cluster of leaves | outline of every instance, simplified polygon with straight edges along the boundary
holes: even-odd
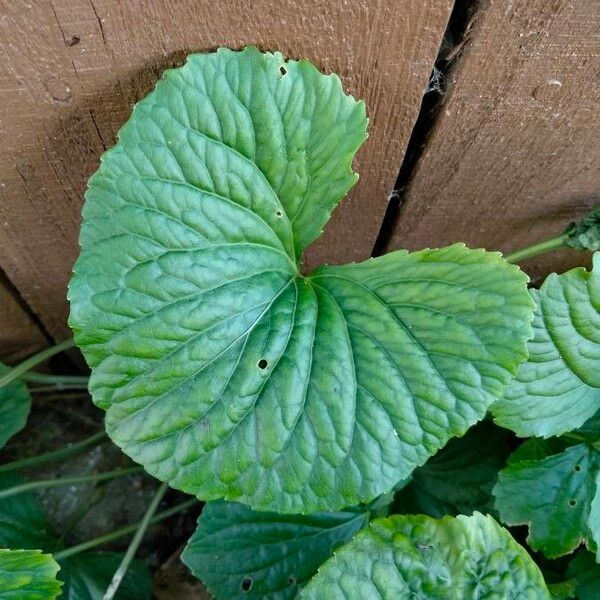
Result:
[[[322,75],[309,63],[249,49],[190,56],[185,66],[166,72],[154,91],[138,104],[88,185],[80,239],[82,248],[69,289],[71,328],[92,370],[90,389],[94,402],[106,412],[106,429],[116,445],[158,479],[208,502],[182,558],[219,598],[343,598],[548,598],[553,595],[593,600],[599,573],[592,554],[582,550],[564,570],[543,565],[550,588],[529,552],[502,525],[530,524],[529,547],[553,558],[572,551],[582,542],[595,553],[600,536],[598,429],[593,418],[600,408],[600,283],[597,271],[578,270],[549,278],[539,292],[527,290],[527,277],[498,253],[467,249],[463,244],[417,252],[398,251],[358,264],[319,267],[307,276],[300,271],[302,252],[320,234],[335,206],[356,181],[351,160],[366,136],[365,105],[344,93],[338,77]],[[514,435],[485,419],[490,410],[498,424],[523,436],[562,437],[518,445]],[[568,239],[596,239],[589,231],[573,228]]]
[[[45,514],[39,499],[34,492],[25,492],[0,498],[0,588],[0,597],[24,600],[100,600],[109,584],[114,573],[122,559],[122,553],[87,551],[60,558],[61,551],[65,550],[65,536],[57,534]],[[32,402],[27,386],[21,380],[16,380],[0,388],[0,411],[3,415],[0,434],[0,448],[25,426]],[[151,598],[151,577],[147,567],[142,561],[134,561],[125,578],[115,598],[119,600],[142,600]],[[12,472],[0,473],[0,491],[12,489],[26,482],[21,476]],[[0,376],[9,372],[9,368],[0,363]]]

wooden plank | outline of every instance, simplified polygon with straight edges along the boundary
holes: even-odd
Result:
[[[586,212],[600,197],[600,3],[596,0],[495,0],[485,2],[475,19],[468,41],[450,79],[441,111],[408,187],[390,247],[414,248],[443,245],[463,240],[469,245],[510,251],[561,231],[568,223]],[[564,270],[587,259],[578,252],[560,251],[523,264],[537,280],[551,270]]]
[[[14,364],[23,358],[40,350],[47,345],[47,341],[41,331],[15,299],[12,293],[0,278],[0,360],[8,364]]]
[[[186,53],[213,49],[220,45],[239,47],[251,43],[265,49],[280,49],[286,56],[309,58],[324,70],[339,73],[350,92],[366,100],[371,120],[370,137],[356,163],[363,177],[349,200],[339,208],[324,240],[309,250],[308,263],[357,259],[369,256],[417,113],[422,95],[449,16],[452,0],[287,0],[233,0],[225,3],[211,0],[42,0],[26,3],[16,0],[0,0],[2,50],[0,96],[2,137],[5,142],[0,165],[5,193],[0,208],[0,263],[53,335],[64,337],[66,313],[65,288],[76,252],[79,212],[86,178],[96,169],[100,153],[114,142],[116,132],[128,115],[134,102],[150,90],[164,68],[181,63]]]

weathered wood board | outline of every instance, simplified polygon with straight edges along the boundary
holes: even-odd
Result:
[[[203,0],[45,0],[0,0],[0,51],[0,124],[4,146],[0,162],[3,195],[0,205],[0,265],[54,337],[66,335],[66,285],[77,250],[76,241],[85,182],[97,166],[101,152],[114,143],[116,133],[137,100],[150,90],[164,68],[181,63],[188,52],[210,50],[224,44],[235,48],[254,43],[263,49],[280,49],[286,56],[311,58],[322,70],[338,72],[351,93],[366,100],[371,121],[370,136],[355,165],[363,177],[349,199],[338,209],[324,239],[311,249],[306,263],[366,258],[370,254],[421,100],[451,10],[452,0],[283,0],[277,3],[266,0],[218,2]]]
[[[15,299],[10,291],[9,291],[0,280],[0,360],[8,364],[13,364],[19,360],[42,349],[46,345],[47,341],[41,331]]]
[[[391,248],[436,246],[463,240],[470,245],[509,251],[562,231],[567,223],[585,213],[600,197],[600,3],[596,0],[487,0],[476,15],[469,38],[446,86],[443,106],[408,187],[392,239]],[[523,264],[536,280],[551,270],[562,270],[586,260],[584,254],[561,250]]]

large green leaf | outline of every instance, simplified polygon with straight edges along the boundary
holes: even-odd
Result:
[[[591,272],[579,267],[561,275],[551,274],[538,291],[531,291],[536,303],[534,322],[534,336],[529,345],[530,358],[520,366],[514,382],[507,388],[503,399],[491,406],[496,422],[522,436],[539,436],[548,437],[570,431],[582,425],[600,409],[600,253],[594,255],[594,268]]]
[[[495,426],[488,421],[483,421],[471,429],[461,438],[451,440],[446,446],[413,473],[411,481],[396,494],[393,512],[404,514],[425,514],[437,518],[447,515],[470,514],[475,511],[490,513],[493,509],[493,501],[492,490],[497,480],[499,470],[503,467],[510,452],[509,439],[510,433]]]
[[[21,430],[25,426],[31,407],[31,397],[25,384],[19,380],[15,380],[7,385],[0,388],[0,448],[4,446],[9,439]],[[0,362],[0,376],[5,374],[11,369]]]
[[[600,566],[595,562],[593,554],[585,552],[579,552],[570,564],[567,575],[576,581],[576,585],[575,589],[578,600],[600,600]]]
[[[347,511],[335,513],[320,513],[308,516],[282,515],[276,513],[256,512],[238,503],[222,502],[217,501],[206,505],[198,521],[198,527],[182,555],[182,560],[219,600],[232,600],[246,598],[277,600],[290,600],[295,598],[300,587],[316,573],[317,569],[331,554],[334,548],[350,540],[355,533],[368,522],[368,514],[365,510]]]
[[[56,577],[59,567],[50,554],[44,554],[39,550],[16,550],[0,549],[0,597],[4,600],[53,600],[59,596],[61,584]]]
[[[108,552],[87,552],[64,559],[61,563],[61,570],[59,577],[64,583],[63,593],[58,600],[101,600],[112,579],[122,559],[123,554]],[[134,560],[129,566],[126,575],[115,596],[115,600],[150,600],[152,593],[152,582],[149,569],[142,561]]]
[[[600,452],[586,444],[579,444],[568,448],[560,453],[532,459],[514,460],[501,472],[495,489],[496,505],[502,521],[510,525],[529,525],[528,544],[551,558],[570,553],[583,542],[595,551],[600,540]]]
[[[118,146],[106,153],[87,190],[80,241],[83,248],[70,285],[71,327],[93,371],[90,386],[95,403],[107,410],[106,427],[113,441],[151,473],[177,488],[207,499],[234,499],[259,509],[293,513],[338,509],[368,501],[390,489],[454,436],[463,434],[500,395],[526,354],[532,308],[524,274],[496,254],[458,246],[412,253],[398,252],[360,264],[321,268],[306,277],[299,273],[299,252],[315,237],[343,192],[353,183],[349,162],[365,135],[364,105],[344,95],[338,77],[321,75],[312,65],[249,49],[191,56],[184,68],[167,72],[155,91],[139,103],[120,133]]]
[[[506,600],[544,600],[550,598],[540,571],[524,549],[490,517],[476,513],[472,516],[447,517],[437,520],[424,516],[397,516],[373,521],[368,529],[358,533],[352,541],[338,551],[322,567],[319,572],[299,595],[304,600],[397,600],[401,598],[420,598],[430,600],[473,600],[495,598]]]

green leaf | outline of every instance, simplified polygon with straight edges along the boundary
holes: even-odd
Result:
[[[24,428],[31,408],[31,397],[25,384],[19,380],[15,380],[7,385],[0,388],[0,448],[4,446],[9,439]],[[9,372],[10,368],[0,362],[0,377]]]
[[[497,423],[514,431],[521,436],[538,436],[549,437],[573,430],[582,425],[600,409],[600,254],[594,254],[594,270],[589,272],[581,267],[560,275],[551,274],[538,291],[530,290],[536,302],[536,311],[533,324],[534,336],[529,345],[530,358],[520,366],[514,382],[508,387],[502,400],[494,404],[491,409]]]
[[[354,533],[366,525],[369,514],[360,510],[335,513],[323,513],[306,516],[256,512],[238,503],[214,502],[206,505],[198,521],[198,528],[189,541],[182,555],[182,560],[219,600],[232,600],[246,598],[286,600],[295,598],[300,587],[316,573],[317,569],[331,554],[333,549],[351,539]]]
[[[576,581],[573,579],[569,579],[569,580],[562,582],[550,584],[547,585],[548,589],[553,600],[565,600],[573,598],[576,598]]]
[[[570,553],[583,542],[591,549],[595,550],[600,539],[599,485],[600,477],[600,452],[585,444],[580,444],[568,448],[561,453],[528,460],[513,461],[501,472],[495,489],[496,507],[503,522],[509,525],[529,525],[529,546],[552,558]]]
[[[60,578],[64,583],[63,593],[59,600],[101,600],[112,579],[122,559],[122,554],[109,552],[87,552],[67,558],[61,562]],[[150,600],[152,593],[152,581],[148,567],[142,561],[134,560],[130,565],[118,591],[115,596],[115,600]]]
[[[59,570],[59,566],[49,554],[44,554],[39,550],[14,550],[0,549],[0,597],[4,600],[54,600],[60,593],[60,582],[56,579],[56,575]]]
[[[447,517],[437,520],[424,516],[397,516],[373,521],[368,529],[358,533],[352,541],[338,551],[321,568],[319,572],[300,594],[302,600],[397,600],[401,598],[421,598],[429,600],[474,600],[492,598],[507,600],[542,600],[550,598],[540,571],[528,554],[511,536],[490,517],[476,513],[472,516]]]
[[[590,443],[600,442],[600,410],[599,410],[579,428],[572,432],[571,437],[579,437],[583,441]]]
[[[10,548],[39,549],[48,552],[54,552],[57,548],[57,538],[45,515],[40,503],[34,493],[25,493],[0,499],[0,547]],[[24,483],[24,479],[18,475],[13,473],[0,474],[0,491]]]
[[[595,562],[594,557],[591,553],[583,552],[579,552],[569,565],[568,576],[575,579],[576,583],[576,592],[578,600],[600,600],[600,566]]]
[[[567,237],[565,241],[566,245],[579,250],[584,250],[595,251],[600,250],[600,205],[597,205],[592,211],[579,221],[570,225],[566,231]]]
[[[106,410],[106,427],[112,439],[150,473],[174,487],[206,499],[232,499],[262,510],[297,513],[339,509],[368,501],[388,491],[450,439],[481,419],[525,358],[532,308],[524,274],[497,254],[456,246],[413,253],[397,252],[360,264],[321,268],[306,277],[299,274],[299,252],[317,235],[334,205],[351,184],[350,159],[364,138],[364,106],[344,94],[337,77],[320,75],[312,65],[249,49],[192,56],[184,67],[168,72],[152,94],[139,103],[120,133],[118,146],[104,155],[101,167],[89,182],[80,241],[83,248],[70,285],[71,327],[93,371],[90,386],[95,403]]]
[[[488,421],[484,421],[470,429],[462,438],[452,440],[441,450],[413,473],[411,482],[397,493],[392,512],[404,514],[425,514],[438,519],[446,515],[470,514],[476,511],[487,513],[493,511],[493,501],[492,490],[497,480],[499,470],[503,467],[510,452],[508,432],[497,427]]]

